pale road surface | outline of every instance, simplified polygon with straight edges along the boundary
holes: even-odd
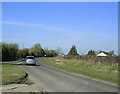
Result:
[[[105,83],[95,80],[89,79],[91,78],[87,78],[80,76],[76,75],[65,72],[52,68],[48,67],[45,65],[41,64],[39,59],[35,60],[37,61],[37,66],[32,66],[26,65],[28,66],[24,65],[22,66],[29,75],[33,77],[32,78],[37,81],[37,83],[47,91],[50,92],[118,92],[118,88],[117,86]]]

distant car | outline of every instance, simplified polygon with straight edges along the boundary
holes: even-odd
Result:
[[[36,65],[36,61],[34,56],[28,56],[25,58],[25,62],[26,66],[27,64],[31,64]]]

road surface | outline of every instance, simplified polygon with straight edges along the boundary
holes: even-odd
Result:
[[[65,72],[55,69],[48,67],[42,64],[41,64],[39,59],[37,59],[37,66],[35,66],[23,65],[23,70],[24,68],[26,72],[38,82],[36,83],[39,83],[43,88],[49,92],[118,92],[118,87],[110,84],[104,83],[99,81],[93,80],[89,78],[79,76]]]

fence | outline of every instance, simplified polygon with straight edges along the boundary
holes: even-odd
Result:
[[[81,55],[77,56],[70,56],[58,57],[60,58],[67,59],[71,60],[69,59],[73,59],[81,61],[88,62],[101,63],[111,64],[115,64],[120,62],[120,56],[90,56]]]

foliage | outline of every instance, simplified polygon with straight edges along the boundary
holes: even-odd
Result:
[[[10,60],[16,60],[17,58],[18,44],[13,43],[15,44],[9,43],[11,44],[3,43],[2,44],[2,59],[3,61],[7,60],[5,61]]]
[[[44,51],[45,51],[45,56],[48,57],[53,57],[58,55],[58,52],[54,50],[48,50],[46,47]]]
[[[64,53],[63,53],[61,48],[59,47],[56,48],[56,50],[48,50],[47,48],[45,49],[42,48],[40,44],[36,44],[31,48],[30,49],[26,48],[22,49],[18,49],[18,44],[13,43],[15,44],[9,43],[11,44],[4,43],[0,43],[0,61],[2,56],[2,61],[6,61],[10,60],[8,61],[13,60],[17,60],[19,58],[24,58],[29,55],[37,57],[44,57],[42,56],[50,57],[54,57],[64,55]],[[68,53],[67,56],[72,56],[72,57],[77,55],[78,56],[79,56],[77,52],[76,46],[74,44]],[[114,51],[107,52],[103,51],[99,51],[102,52],[103,52],[109,56],[115,56],[114,53]],[[95,55],[95,51],[90,50],[87,55]],[[96,60],[93,61],[96,62]]]
[[[49,50],[50,54],[50,57],[53,57],[58,55],[58,53],[54,50]]]
[[[29,51],[29,55],[31,56],[35,56],[34,53],[34,48],[30,48]]]
[[[18,58],[22,58],[23,56],[23,50],[21,49],[19,49],[17,53],[17,56]]]
[[[35,44],[31,49],[30,47],[29,54],[32,55],[36,57],[42,57],[46,54],[45,53],[40,44]]]
[[[91,50],[87,52],[89,53],[86,55],[95,55],[95,52]]]
[[[78,55],[76,48],[76,46],[74,44],[67,55],[71,56]]]
[[[24,58],[29,55],[29,49],[27,48],[23,48],[25,49],[19,49],[17,53],[18,58]]]
[[[29,55],[29,49],[27,48],[22,49],[23,51],[23,58],[24,58]]]

